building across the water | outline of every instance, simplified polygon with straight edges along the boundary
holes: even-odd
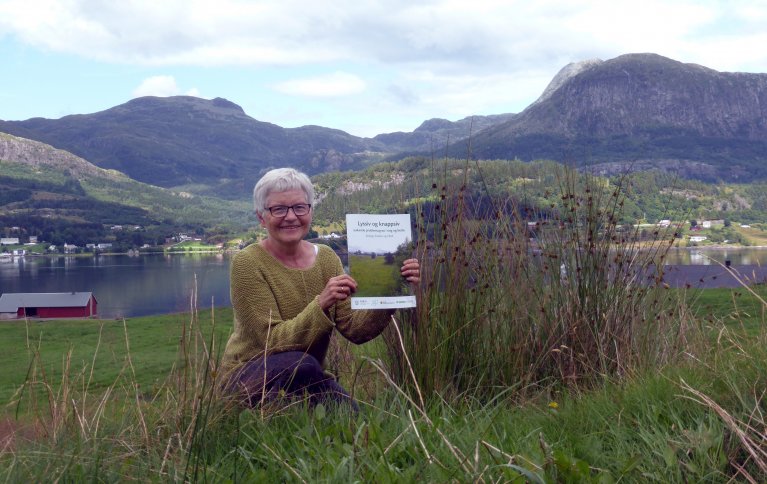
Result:
[[[97,301],[91,292],[68,292],[64,293],[5,293],[0,296],[0,319],[16,319],[27,318],[42,319],[65,318],[89,318],[97,316]]]

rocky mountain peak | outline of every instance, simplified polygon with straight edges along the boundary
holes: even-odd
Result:
[[[595,58],[582,61],[572,62],[563,67],[555,76],[546,87],[541,95],[534,103],[539,103],[551,97],[552,94],[571,78],[592,67],[600,65],[603,61],[601,59]]]
[[[686,170],[680,174],[708,180],[743,180],[745,172],[761,178],[767,177],[767,74],[735,73],[721,72],[695,64],[684,63],[655,54],[627,54],[609,60],[566,67],[541,97],[513,119],[477,134],[473,144],[475,156],[487,158],[551,159],[586,165],[629,162],[643,160],[657,167],[708,165],[706,170]]]

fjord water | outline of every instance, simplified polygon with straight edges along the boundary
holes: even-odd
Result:
[[[190,311],[196,283],[197,309],[230,306],[229,285],[229,255],[216,253],[183,255],[102,255],[91,257],[26,257],[0,260],[0,292],[57,292],[88,291],[93,292],[98,302],[99,318],[116,318]],[[728,260],[734,265],[767,265],[767,248],[728,248],[724,249],[676,249],[669,252],[664,263],[678,266],[677,271],[684,273],[687,266],[715,266]],[[717,281],[709,281],[709,287],[715,285]],[[701,276],[695,271],[695,281]]]
[[[230,305],[229,290],[229,256],[224,254],[160,255],[137,256],[119,255],[40,257],[19,257],[0,261],[0,293],[27,292],[93,292],[98,302],[98,317],[103,318],[118,318],[189,311],[196,291],[197,308],[201,310]]]
[[[670,250],[664,262],[673,265],[716,265],[723,264],[728,260],[734,265],[756,265],[767,266],[767,248],[763,247],[729,247],[725,248],[696,248],[674,249]]]

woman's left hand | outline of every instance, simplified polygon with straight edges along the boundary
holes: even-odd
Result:
[[[410,283],[415,286],[420,282],[420,265],[418,259],[408,259],[403,262],[401,269],[401,275]]]

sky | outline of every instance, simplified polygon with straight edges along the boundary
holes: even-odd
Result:
[[[141,96],[190,95],[209,99],[223,97],[241,106],[250,117],[288,128],[312,124],[339,129],[358,136],[414,130],[426,119],[443,118],[455,121],[469,116],[520,112],[535,101],[558,71],[568,63],[597,58],[607,60],[626,53],[653,52],[682,62],[699,64],[720,71],[767,73],[767,0],[631,0],[427,0],[11,0],[0,0],[0,120],[22,120],[34,117],[54,118],[101,111]]]

